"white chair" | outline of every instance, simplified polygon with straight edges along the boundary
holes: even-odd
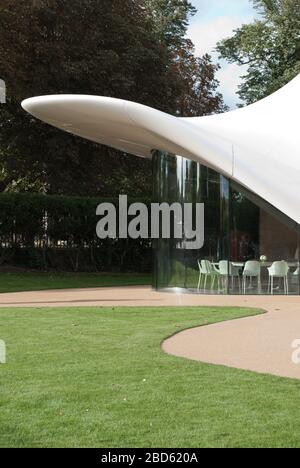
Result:
[[[198,292],[199,291],[201,287],[201,283],[202,277],[204,274],[203,269],[202,271],[201,261],[199,260],[196,262],[198,263],[199,273],[198,287],[197,285]]]
[[[247,261],[244,268],[243,273],[243,293],[246,294],[247,280],[248,278],[250,281],[250,287],[252,287],[253,279],[253,278],[257,278],[258,290],[259,293],[261,293],[261,266],[259,262],[257,261]]]
[[[299,267],[292,273],[291,277],[291,281],[293,285],[297,285],[299,282],[300,269]]]
[[[216,278],[218,282],[218,293],[220,293],[220,279],[221,277],[219,269],[213,264],[211,264],[212,270],[212,282],[211,289],[214,289],[215,283]]]
[[[211,280],[211,291],[214,287],[216,278],[220,279],[220,274],[219,272],[210,261],[206,260],[202,260],[201,263],[201,268],[202,272],[201,274],[205,276],[204,285],[204,290],[206,289],[207,281],[208,278],[212,279]],[[220,285],[219,280],[218,282],[218,291],[219,293]]]
[[[273,296],[274,292],[274,278],[283,279],[284,283],[284,293],[287,294],[289,293],[289,286],[288,279],[289,267],[286,261],[277,261],[272,264],[272,266],[268,268],[269,276],[268,292],[270,292]]]
[[[223,260],[219,262],[219,272],[221,276],[225,279],[226,288],[228,288],[228,280],[230,276],[231,278],[232,284],[232,288],[234,288],[236,278],[238,281],[239,292],[241,292],[241,285],[240,280],[239,267],[235,266],[230,262],[226,260]]]

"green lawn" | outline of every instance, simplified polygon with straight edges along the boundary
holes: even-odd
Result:
[[[78,273],[45,273],[41,272],[35,273],[28,272],[16,273],[6,273],[0,273],[0,293],[8,292],[27,291],[45,290],[52,289],[79,288],[89,288],[102,287],[119,286],[142,285],[147,285],[152,283],[151,275],[143,274],[100,274]]]
[[[207,365],[166,355],[159,349],[162,339],[181,329],[260,313],[251,309],[209,308],[135,308],[66,308],[62,309],[0,309],[0,338],[6,341],[8,353],[8,363],[0,366],[0,446],[19,447],[136,447],[269,447],[300,446],[300,382],[217,366]]]

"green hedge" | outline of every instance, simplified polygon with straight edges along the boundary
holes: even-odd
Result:
[[[151,242],[147,240],[115,239],[99,240],[96,235],[96,225],[99,219],[96,215],[96,207],[103,202],[111,202],[118,208],[118,199],[83,198],[78,197],[47,196],[35,194],[0,194],[0,265],[6,263],[31,268],[82,271],[122,271],[147,272],[151,270]],[[151,200],[138,200],[148,205]],[[128,200],[129,204],[137,200]]]

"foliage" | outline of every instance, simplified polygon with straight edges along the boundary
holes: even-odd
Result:
[[[260,14],[261,18],[236,30],[234,36],[218,43],[218,50],[221,56],[230,62],[249,66],[248,71],[240,88],[239,95],[247,104],[252,103],[274,92],[300,73],[300,0],[253,0],[254,5]]]
[[[80,197],[47,196],[35,194],[6,194],[0,195],[0,263],[8,263],[26,267],[44,269],[53,268],[62,270],[83,271],[124,271],[151,272],[151,242],[146,239],[115,239],[99,240],[96,235],[96,225],[99,219],[96,215],[96,208],[100,202],[112,202],[118,209],[118,200]],[[144,202],[149,204],[149,200],[138,200]],[[129,205],[135,200],[128,200]]]
[[[187,32],[190,17],[196,14],[196,9],[189,0],[144,0],[144,3],[147,7],[148,13],[152,19],[155,30],[161,39],[161,41],[166,43],[169,50],[173,50],[175,52],[185,43],[186,39],[185,37]]]
[[[114,191],[116,184],[127,189],[129,179],[137,195],[143,191],[151,169],[143,160],[121,159],[123,155],[71,136],[42,124],[26,115],[20,108],[21,99],[35,95],[61,93],[97,94],[136,100],[165,110],[174,93],[173,81],[169,77],[168,57],[166,48],[159,43],[151,31],[151,26],[141,8],[140,2],[109,0],[76,0],[69,2],[58,0],[42,0],[37,2],[2,0],[0,8],[0,73],[7,83],[8,93],[8,104],[1,107],[0,160],[7,176],[2,183],[4,188],[19,190],[29,189],[59,193],[85,195],[101,193],[107,195]],[[139,178],[135,180],[135,172],[143,172]]]
[[[216,72],[220,69],[219,65],[213,63],[211,57],[207,53],[202,57],[194,57],[194,47],[191,42],[187,40],[185,46],[178,51],[178,55],[176,63],[176,67],[183,84],[183,89],[177,101],[177,114],[184,117],[192,117],[209,115],[228,111],[228,107],[224,103],[222,95],[217,90],[219,82],[215,77]]]
[[[196,57],[193,43],[186,36],[190,16],[193,16],[196,12],[196,8],[187,0],[145,0],[150,7],[155,26],[159,34],[167,45],[171,55],[173,64],[173,69],[181,84],[180,91],[176,100],[176,114],[184,117],[210,115],[216,113],[224,112],[229,109],[224,104],[222,95],[216,91],[220,83],[214,76],[219,69],[219,65],[212,62],[212,58],[207,53],[202,57]]]
[[[103,95],[136,101],[174,114],[182,113],[182,101],[185,101],[184,115],[193,115],[197,111],[205,114],[224,110],[218,95],[215,99],[214,65],[206,58],[203,63],[195,59],[189,42],[185,38],[189,18],[195,11],[188,0],[75,0],[68,2],[61,0],[2,0],[0,6],[0,76],[7,82],[8,104],[0,107],[0,191],[32,191],[51,194],[112,196],[121,193],[128,193],[135,197],[151,193],[151,166],[149,161],[129,156],[75,137],[41,123],[27,115],[20,107],[21,100],[32,96],[57,93],[73,93]],[[205,80],[204,100],[199,90],[195,93],[195,88],[202,85]],[[192,97],[187,99],[189,82],[196,83],[191,89]],[[196,102],[199,97],[201,105]]]

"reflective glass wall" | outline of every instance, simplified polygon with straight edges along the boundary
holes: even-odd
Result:
[[[203,248],[196,250],[188,250],[184,239],[161,239],[154,241],[154,288],[159,289],[170,289],[179,288],[191,292],[205,294],[300,294],[299,255],[299,226],[266,202],[211,169],[181,157],[155,151],[153,158],[154,201],[173,203],[204,203],[205,211],[204,221],[205,237]]]

